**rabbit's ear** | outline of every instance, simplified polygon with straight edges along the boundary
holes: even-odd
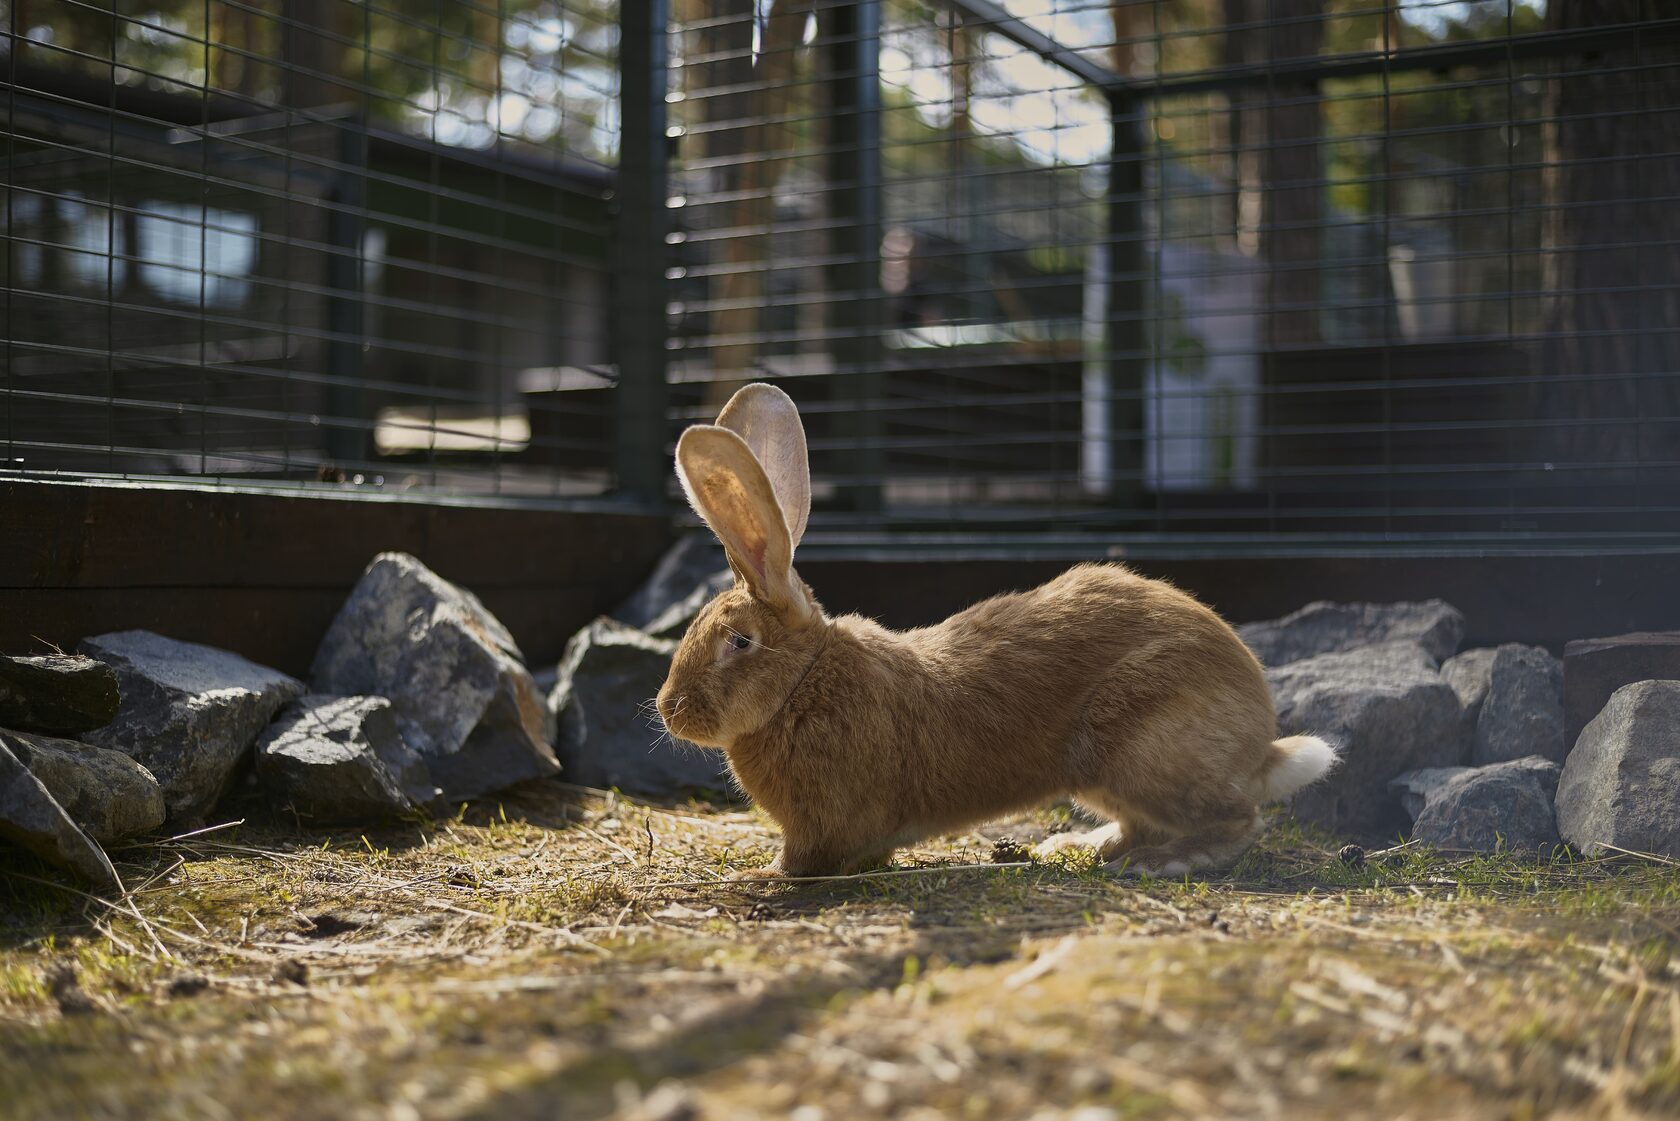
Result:
[[[779,608],[793,608],[803,604],[806,599],[791,572],[792,544],[774,491],[763,467],[742,438],[730,429],[697,424],[684,431],[678,442],[676,455],[677,471],[690,504],[722,542],[734,571],[762,601]]]
[[[807,444],[797,406],[785,392],[769,384],[753,383],[736,392],[718,416],[716,424],[738,434],[762,466],[771,484],[788,531],[791,548],[797,548],[808,522],[811,500]]]

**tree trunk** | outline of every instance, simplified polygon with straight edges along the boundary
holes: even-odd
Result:
[[[1237,86],[1231,96],[1230,131],[1237,184],[1235,223],[1239,248],[1264,259],[1268,272],[1264,324],[1269,345],[1316,343],[1320,337],[1319,313],[1325,196],[1321,115],[1316,82],[1282,79],[1259,86]],[[1318,55],[1321,43],[1323,0],[1224,0],[1226,66],[1253,67]]]
[[[794,129],[772,118],[798,118],[802,99],[791,89],[795,55],[810,7],[810,0],[776,0],[765,19],[756,60],[751,51],[755,13],[754,0],[727,0],[712,7],[707,18],[721,20],[702,33],[702,53],[727,53],[727,57],[705,64],[701,86],[709,89],[739,87],[734,92],[708,97],[705,120],[729,126],[706,134],[705,157],[730,161],[713,170],[713,194],[726,196],[717,224],[735,231],[721,241],[712,262],[725,270],[712,279],[710,299],[719,304],[710,317],[711,351],[712,381],[705,396],[708,407],[719,407],[753,374],[760,358],[765,275],[768,269],[769,230],[774,220],[774,193],[782,161],[774,154],[792,146]]]
[[[1670,45],[1640,46],[1563,56],[1548,91],[1545,174],[1545,336],[1541,343],[1540,420],[1563,423],[1541,429],[1537,449],[1549,463],[1600,466],[1563,476],[1561,482],[1593,488],[1633,481],[1638,463],[1680,460],[1680,258],[1680,101],[1680,51]],[[1642,0],[1550,0],[1548,24],[1559,31],[1603,26],[1641,19]],[[1639,477],[1655,482],[1660,476],[1648,471]]]

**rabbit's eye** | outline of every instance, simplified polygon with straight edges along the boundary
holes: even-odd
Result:
[[[752,644],[752,640],[749,636],[737,633],[732,633],[728,641],[728,648],[734,651],[743,651],[749,648]]]

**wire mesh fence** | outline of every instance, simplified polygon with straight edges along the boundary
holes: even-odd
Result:
[[[13,0],[5,5],[5,83],[4,448],[12,469],[293,482],[347,482],[383,489],[545,496],[604,488],[611,436],[606,418],[609,203],[617,138],[616,9],[596,0],[418,3],[411,0],[157,0],[143,4]]]
[[[416,2],[158,0],[132,9],[63,0],[10,0],[6,58],[5,444],[14,469],[205,475],[253,480],[380,479],[386,487],[534,497],[667,493],[669,439],[746,380],[776,381],[801,401],[811,433],[818,533],[841,539],[968,535],[991,542],[1065,535],[1179,546],[1651,541],[1680,531],[1680,15],[1658,0],[723,0]]]
[[[890,0],[874,6],[739,2],[678,7],[674,118],[680,141],[671,380],[707,385],[689,414],[703,417],[733,380],[772,375],[808,404],[827,527],[1126,532],[1174,538],[1523,539],[1674,532],[1680,528],[1680,251],[1680,92],[1675,15],[1655,3],[1272,0],[1021,0],[1011,3]]]

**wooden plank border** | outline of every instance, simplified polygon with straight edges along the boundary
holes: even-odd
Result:
[[[253,490],[0,480],[0,652],[34,652],[51,643],[68,649],[87,634],[137,627],[223,647],[294,674],[306,673],[316,643],[361,571],[377,552],[410,552],[445,577],[477,593],[509,628],[534,667],[555,659],[572,633],[634,589],[670,542],[670,523],[662,516],[605,509],[532,508],[509,503],[443,503],[266,493]]]

